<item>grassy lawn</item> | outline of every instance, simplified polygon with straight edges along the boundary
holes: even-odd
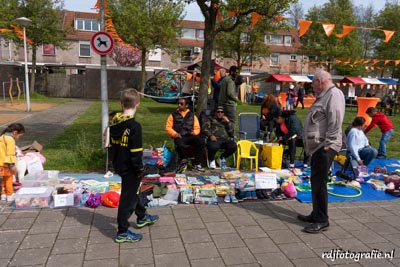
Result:
[[[44,154],[47,160],[46,165],[46,169],[51,169],[60,170],[66,172],[104,172],[105,168],[106,154],[101,147],[102,138],[101,127],[101,103],[97,102],[90,107],[87,112],[83,114],[74,123],[66,129],[64,133],[58,136],[47,145]],[[177,104],[167,104],[159,103],[149,99],[142,99],[136,118],[142,124],[144,148],[155,147],[160,147],[166,139],[168,148],[173,148],[173,141],[169,138],[165,132],[165,123],[169,114],[177,108]],[[396,130],[388,145],[388,157],[393,158],[400,158],[400,142],[398,137],[400,129],[400,115],[390,116]],[[351,110],[347,107],[343,126],[344,130],[350,124],[357,114],[357,109],[353,107]],[[260,112],[260,105],[253,105],[242,104],[237,106],[237,115],[241,112]],[[378,147],[379,141],[381,134],[379,128],[375,127],[368,135],[373,147]],[[121,109],[118,101],[109,101],[109,111]],[[297,114],[302,121],[305,119],[308,109],[297,109]]]

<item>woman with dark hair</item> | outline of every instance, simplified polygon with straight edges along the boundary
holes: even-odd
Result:
[[[2,181],[2,185],[1,200],[10,202],[14,200],[13,179],[13,174],[15,174],[17,170],[16,165],[17,160],[16,153],[16,141],[25,133],[25,129],[23,125],[19,123],[14,123],[7,126],[2,132],[0,138],[0,174],[3,178]]]
[[[296,147],[303,147],[303,141],[302,137],[303,131],[303,126],[301,121],[295,113],[295,110],[278,110],[273,116],[274,120],[276,124],[276,134],[279,142],[285,145],[288,145],[289,159],[289,167],[294,169],[294,163],[296,152]],[[303,164],[303,168],[308,168],[308,157],[304,152]]]
[[[260,129],[267,132],[267,137],[269,137],[272,132],[274,128],[274,124],[273,115],[274,114],[280,110],[281,108],[280,104],[278,100],[274,95],[270,94],[264,96],[263,101],[261,105],[261,109],[260,114],[261,114],[260,123]]]
[[[362,165],[368,166],[369,163],[378,155],[378,151],[374,148],[370,146],[368,139],[364,133],[363,129],[365,122],[365,118],[360,116],[356,117],[352,123],[352,127],[347,136],[346,140],[347,152],[347,156],[351,158],[353,166]]]

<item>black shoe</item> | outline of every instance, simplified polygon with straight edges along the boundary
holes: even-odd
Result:
[[[314,221],[312,217],[312,215],[304,215],[298,214],[297,217],[298,220],[305,222],[313,223]]]
[[[386,156],[382,155],[377,155],[376,159],[386,159]]]
[[[262,190],[258,189],[254,192],[256,192],[257,199],[265,199],[265,197],[262,192]]]
[[[303,229],[304,232],[309,233],[313,233],[313,234],[328,230],[329,226],[329,222],[324,222],[322,223],[313,223],[307,226]]]

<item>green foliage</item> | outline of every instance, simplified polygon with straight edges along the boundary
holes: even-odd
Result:
[[[88,111],[75,121],[73,125],[67,127],[64,133],[58,136],[47,145],[43,153],[47,160],[46,165],[46,169],[57,169],[66,172],[105,172],[106,153],[101,148],[102,139],[101,126],[101,103],[95,103],[90,107]],[[175,105],[159,103],[149,99],[142,99],[141,104],[137,112],[136,119],[142,124],[143,134],[143,144],[144,148],[155,147],[160,147],[166,139],[167,141],[167,148],[174,149],[173,141],[168,136],[165,131],[165,123],[169,114],[178,107]],[[396,131],[389,143],[388,150],[388,157],[393,158],[400,158],[400,140]],[[343,126],[344,129],[349,126],[357,115],[357,108],[346,108],[345,116]],[[243,104],[237,106],[237,114],[244,112],[253,112],[260,113],[260,105],[251,105]],[[368,135],[373,147],[378,147],[381,134],[379,128],[375,127]],[[396,116],[389,117],[394,125],[395,129],[400,129],[400,117],[397,113]],[[308,109],[297,109],[297,116],[304,122]],[[118,111],[120,108],[118,101],[109,101],[109,111],[115,110]],[[238,122],[236,126],[238,129]]]

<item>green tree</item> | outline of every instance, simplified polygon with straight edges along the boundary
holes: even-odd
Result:
[[[317,56],[319,62],[327,62],[327,67],[328,71],[332,71],[332,65],[336,59],[360,58],[362,51],[358,32],[355,30],[349,34],[342,38],[336,37],[336,34],[342,33],[341,25],[355,26],[357,22],[354,10],[354,7],[350,0],[331,0],[320,7],[315,6],[309,10],[306,16],[306,19],[314,22],[307,33],[302,38],[303,46],[301,51],[305,54]],[[332,34],[328,37],[325,33],[321,23],[335,24],[336,26]],[[347,69],[346,68],[337,67],[337,71]]]
[[[32,42],[30,45],[32,53],[32,70],[30,92],[34,92],[35,79],[37,56],[37,48],[42,45],[47,44],[51,44],[62,49],[68,49],[68,42],[65,40],[66,32],[63,28],[62,21],[63,21],[62,12],[64,4],[64,0],[37,0],[33,1],[27,0],[19,0],[17,10],[9,10],[9,12],[16,15],[16,17],[26,17],[33,21],[26,28],[26,35]],[[23,42],[19,39],[14,39],[21,43]]]
[[[190,2],[196,2],[200,9],[205,19],[204,43],[203,56],[202,54],[201,79],[199,93],[199,101],[197,107],[197,113],[198,113],[207,108],[207,103],[208,83],[210,78],[210,74],[213,50],[215,45],[215,39],[220,32],[228,32],[232,31],[237,27],[245,22],[248,17],[252,12],[256,12],[263,16],[263,20],[271,20],[278,15],[282,14],[289,9],[289,4],[297,2],[297,0],[233,0],[229,1],[217,0],[191,0]],[[217,16],[218,12],[222,16],[223,20],[218,23]]]
[[[384,8],[380,11],[376,17],[376,25],[380,26],[382,29],[400,32],[400,5],[398,0],[394,0],[392,1],[386,1]],[[381,31],[374,31],[373,35],[377,37],[381,40],[376,47],[376,58],[385,60],[400,59],[400,49],[399,45],[400,41],[400,37],[398,33],[395,33],[390,40],[386,43],[384,42],[385,38],[385,34]],[[400,78],[400,70],[395,65],[392,61],[389,66],[381,64],[382,69],[384,67],[391,69],[392,77]]]
[[[141,51],[141,66],[142,74],[140,91],[143,91],[146,76],[145,69],[146,61],[148,53],[153,49],[159,47],[168,52],[173,53],[177,46],[177,38],[180,34],[179,22],[183,19],[183,15],[184,6],[183,1],[179,0],[174,2],[166,0],[109,0],[108,3],[110,14],[117,32],[122,39],[127,43],[133,46],[138,47]]]

